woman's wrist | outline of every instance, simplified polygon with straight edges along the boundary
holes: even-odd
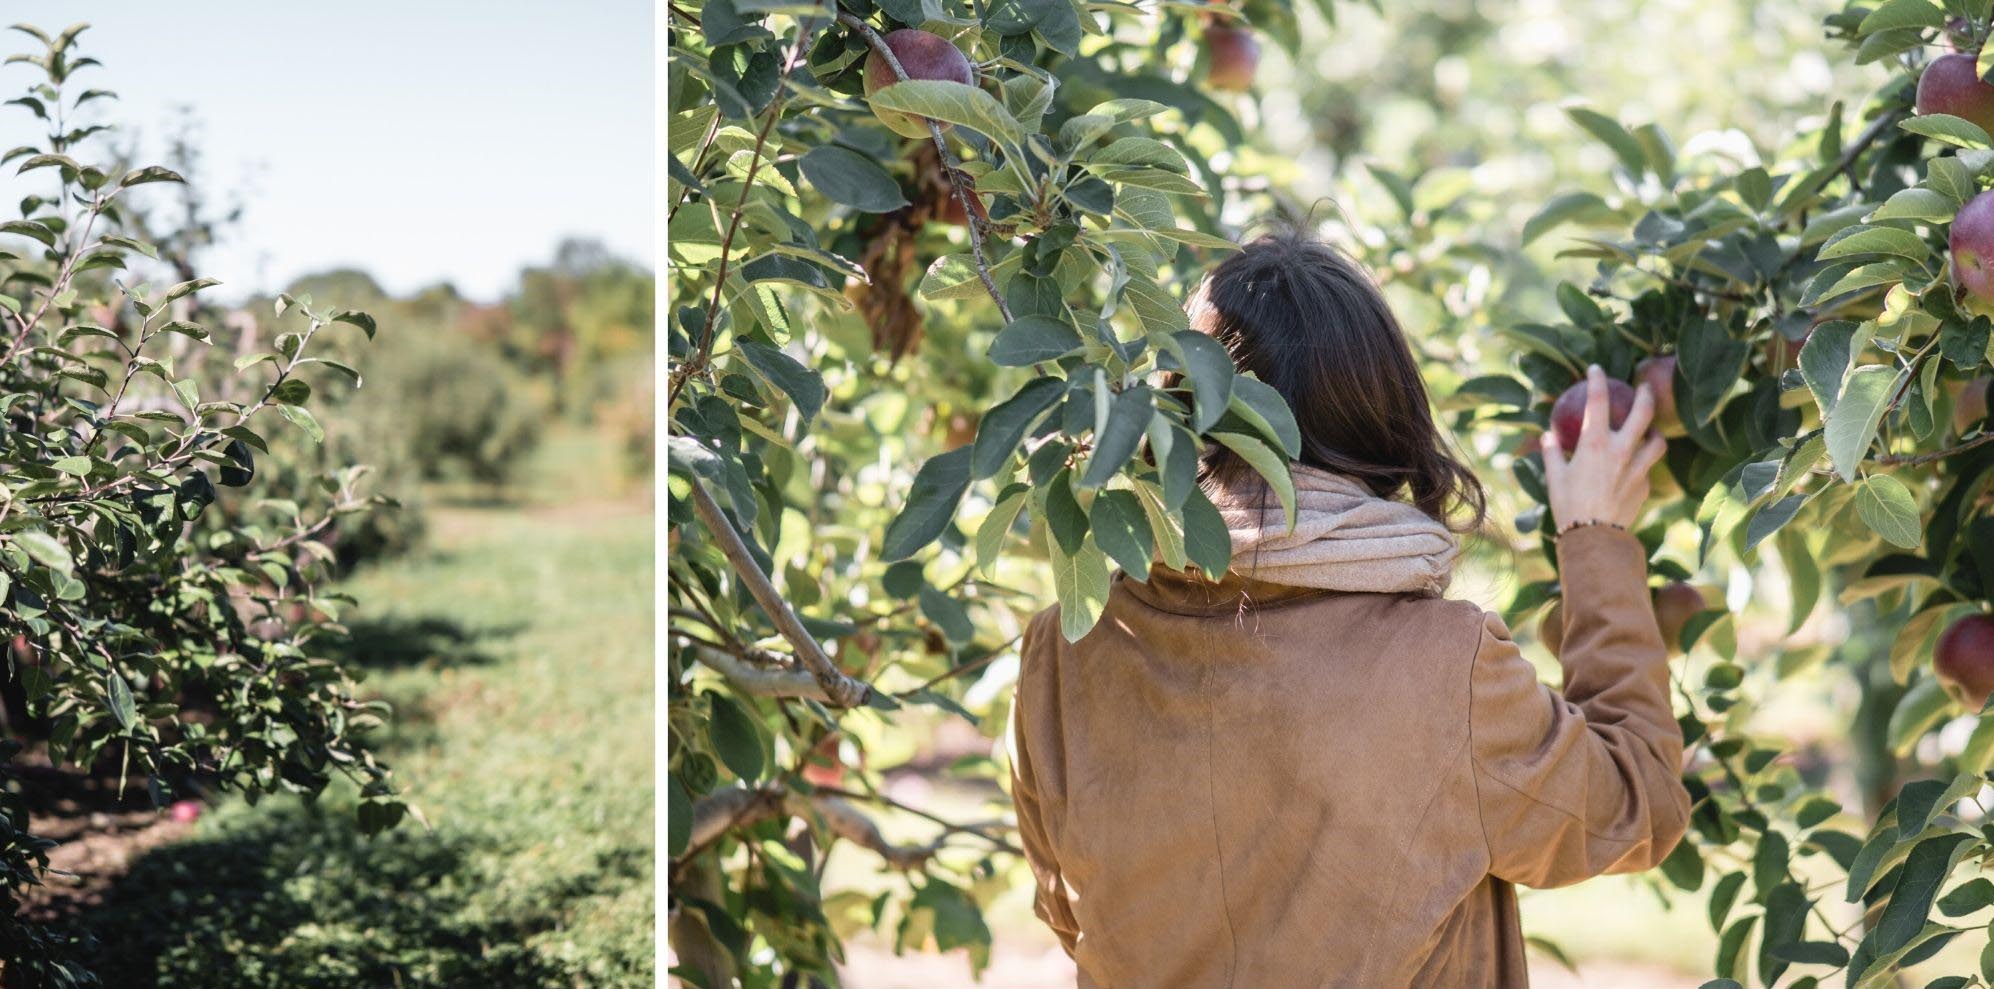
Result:
[[[1560,538],[1577,529],[1589,527],[1599,527],[1608,528],[1624,532],[1628,531],[1625,525],[1605,518],[1583,517],[1566,522],[1561,522],[1554,534],[1554,538]]]

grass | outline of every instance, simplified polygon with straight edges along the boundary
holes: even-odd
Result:
[[[652,521],[645,503],[553,504],[544,496],[522,504],[435,509],[429,543],[411,555],[364,570],[346,584],[362,602],[349,659],[368,673],[364,687],[395,703],[397,718],[377,746],[435,830],[412,823],[370,841],[354,831],[351,791],[331,791],[314,806],[286,798],[251,807],[233,798],[202,820],[193,837],[139,858],[106,902],[79,918],[102,942],[94,964],[109,986],[202,987],[647,987],[654,984]],[[588,462],[589,449],[569,441],[549,450],[565,464]]]

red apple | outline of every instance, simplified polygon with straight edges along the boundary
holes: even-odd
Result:
[[[1260,56],[1260,44],[1250,30],[1223,23],[1214,23],[1207,26],[1204,33],[1205,47],[1210,59],[1206,82],[1214,90],[1230,92],[1245,92],[1250,90],[1255,77]]]
[[[199,819],[205,809],[203,804],[197,800],[188,799],[174,802],[170,805],[168,813],[173,821],[180,823],[191,823]]]
[[[1587,405],[1586,382],[1582,380],[1561,394],[1552,407],[1551,421],[1561,448],[1568,455],[1576,446],[1582,429]],[[1624,382],[1608,379],[1607,384],[1610,411],[1609,426],[1617,429],[1624,423],[1633,403],[1635,389]]]
[[[1953,421],[1956,433],[1963,434],[1983,421],[1987,415],[1990,378],[1982,375],[1966,383],[1955,398]]]
[[[1649,386],[1654,404],[1653,427],[1665,435],[1682,435],[1683,431],[1674,396],[1673,381],[1677,371],[1678,359],[1675,355],[1661,355],[1642,360],[1635,368],[1636,378]]]
[[[1951,696],[1970,710],[1977,711],[1986,703],[1990,692],[1994,692],[1994,615],[1974,614],[1956,620],[1939,638],[1933,655],[1933,669],[1940,682]]]
[[[1964,205],[1956,215],[1951,225],[1949,239],[1954,279],[1972,297],[1983,302],[1994,302],[1994,192],[1982,192]]]
[[[1960,117],[1986,130],[1994,131],[1994,88],[1981,80],[1976,69],[1976,56],[1968,53],[1949,53],[1932,60],[1920,76],[1916,94],[1916,109],[1919,114],[1941,113]]]
[[[1688,583],[1677,581],[1665,585],[1653,593],[1653,605],[1657,623],[1666,646],[1673,655],[1684,651],[1681,642],[1682,633],[1690,618],[1708,608],[1703,592]]]
[[[974,86],[974,70],[966,56],[951,42],[934,33],[913,29],[900,29],[887,34],[884,40],[905,71],[909,80],[940,80]],[[863,84],[867,98],[900,81],[890,65],[876,50],[869,55],[865,65]],[[874,107],[873,113],[893,131],[903,136],[917,138],[929,136],[927,118]],[[936,121],[942,130],[950,129],[951,123]]]

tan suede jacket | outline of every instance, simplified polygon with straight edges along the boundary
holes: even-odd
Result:
[[[1561,540],[1566,622],[1563,695],[1540,683],[1500,619],[1469,603],[1403,594],[1343,593],[1265,585],[1233,575],[1218,585],[1158,568],[1147,585],[1119,574],[1099,625],[1075,645],[1061,639],[1055,609],[1035,617],[1025,636],[1010,738],[1014,794],[1025,851],[1037,878],[1037,910],[1077,962],[1081,989],[1256,989],[1527,986],[1527,972],[1513,884],[1547,887],[1656,866],[1684,834],[1690,803],[1677,775],[1684,743],[1668,702],[1666,656],[1645,587],[1643,547],[1629,533],[1585,526]]]

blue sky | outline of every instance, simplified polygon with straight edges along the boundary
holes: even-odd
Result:
[[[497,298],[522,265],[548,259],[563,235],[596,237],[626,257],[653,265],[653,9],[647,0],[491,0],[477,2],[347,0],[337,4],[208,0],[187,3],[9,0],[0,18],[55,30],[88,19],[81,51],[106,63],[73,77],[82,88],[113,88],[122,99],[95,103],[100,117],[137,131],[147,152],[160,148],[183,106],[191,109],[204,159],[200,183],[218,202],[238,193],[247,209],[230,242],[210,252],[202,267],[236,294],[275,289],[300,274],[335,266],[360,266],[396,292],[447,280],[477,299]],[[18,107],[0,107],[0,146],[23,144],[39,123]],[[39,71],[17,64],[0,71],[0,98],[16,97]],[[0,169],[0,202],[8,216],[28,185]],[[6,32],[5,53],[38,45],[24,34]]]

